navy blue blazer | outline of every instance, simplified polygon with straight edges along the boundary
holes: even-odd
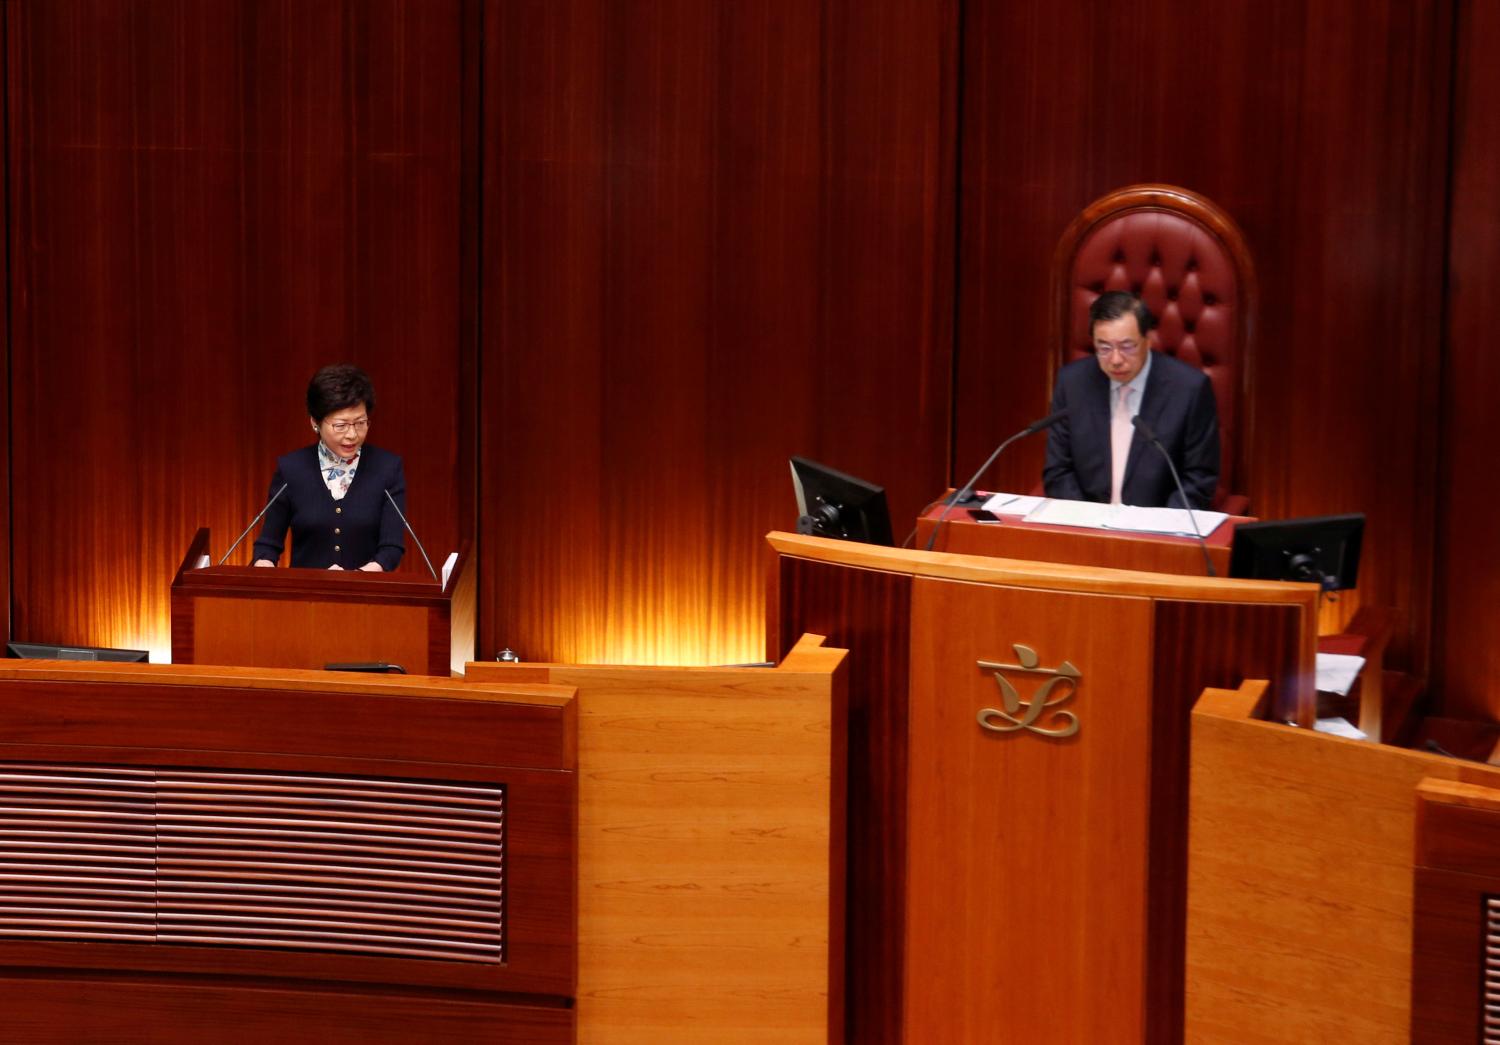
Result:
[[[293,537],[291,561],[292,567],[327,568],[334,564],[353,571],[373,560],[388,571],[396,568],[404,553],[403,525],[383,492],[388,489],[402,511],[406,511],[403,467],[399,456],[368,445],[363,447],[357,472],[343,500],[334,501],[321,474],[316,444],[280,457],[267,494],[267,500],[285,483],[287,488],[266,513],[259,537],[254,544],[254,558],[278,562],[289,526]]]
[[[1069,410],[1069,416],[1050,429],[1043,478],[1047,496],[1108,503],[1112,479],[1110,380],[1092,356],[1065,365],[1057,377],[1051,411]],[[1211,383],[1205,373],[1158,352],[1153,357],[1138,415],[1150,425],[1173,459],[1192,508],[1208,508],[1212,502],[1220,468],[1220,448],[1216,401]],[[1182,507],[1168,465],[1136,429],[1130,449],[1122,489],[1122,501],[1128,505]]]

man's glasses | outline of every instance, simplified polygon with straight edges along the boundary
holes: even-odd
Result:
[[[1114,344],[1099,342],[1094,345],[1095,354],[1102,357],[1117,353],[1125,357],[1132,357],[1140,351],[1142,345],[1133,341],[1124,341]]]

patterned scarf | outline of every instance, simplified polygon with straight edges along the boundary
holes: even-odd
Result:
[[[325,483],[334,500],[343,500],[355,476],[362,452],[362,448],[352,459],[346,462],[330,451],[321,438],[318,442],[319,461]]]

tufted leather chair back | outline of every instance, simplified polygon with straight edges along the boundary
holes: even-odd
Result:
[[[1060,350],[1052,357],[1055,368],[1092,352],[1087,310],[1099,293],[1122,289],[1139,295],[1159,321],[1150,335],[1151,346],[1208,373],[1216,393],[1221,433],[1221,472],[1215,504],[1244,513],[1249,503],[1232,492],[1245,489],[1246,416],[1243,392],[1248,385],[1257,291],[1253,264],[1241,233],[1228,214],[1204,197],[1178,187],[1152,184],[1121,188],[1090,204],[1071,224],[1058,245],[1053,269],[1055,341]]]

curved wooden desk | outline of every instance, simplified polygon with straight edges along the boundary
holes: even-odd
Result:
[[[1315,586],[1229,580],[890,549],[773,532],[768,638],[773,658],[806,630],[850,650],[848,1017],[851,1041],[1172,1041],[1181,1039],[1189,711],[1204,687],[1268,678],[1276,716],[1312,725],[1317,593]]]

